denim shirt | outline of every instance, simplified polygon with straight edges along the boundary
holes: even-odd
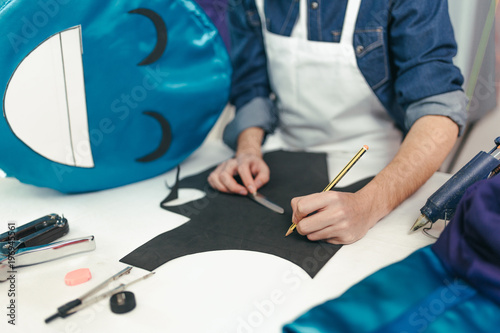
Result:
[[[457,124],[462,132],[467,118],[466,107],[467,99],[462,89],[463,79],[459,69],[451,62],[457,50],[453,29],[449,17],[447,0],[362,0],[356,23],[353,41],[358,66],[367,82],[399,128],[406,133],[417,119],[426,115],[446,115]],[[230,101],[236,108],[236,117],[229,123],[224,132],[224,142],[234,149],[239,133],[249,127],[261,127],[269,134],[279,125],[278,115],[270,98],[272,91],[269,83],[266,54],[262,36],[261,22],[254,0],[230,0],[228,6],[228,18],[231,37],[231,57],[233,65],[233,77]],[[319,0],[308,0],[308,40],[338,44],[340,40],[348,0],[323,1]],[[269,32],[289,37],[299,15],[299,0],[265,0],[266,28]]]

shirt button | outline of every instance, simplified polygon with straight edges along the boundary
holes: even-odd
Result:
[[[312,10],[313,9],[317,9],[319,6],[318,2],[312,2],[311,5]]]

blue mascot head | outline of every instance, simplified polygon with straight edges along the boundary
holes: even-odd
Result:
[[[0,88],[3,93],[2,116],[0,120],[0,169],[23,182],[70,193],[93,191],[119,186],[158,175],[176,166],[200,146],[226,104],[230,87],[231,66],[224,44],[214,25],[195,2],[187,0],[78,1],[74,0],[9,0],[0,4],[0,60],[2,64],[0,75]]]

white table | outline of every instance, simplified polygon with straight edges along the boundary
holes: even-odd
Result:
[[[0,200],[2,204],[0,231],[6,231],[8,223],[14,221],[18,226],[49,213],[65,214],[70,224],[70,232],[64,239],[95,235],[97,247],[95,251],[76,255],[37,265],[18,269],[16,290],[16,326],[7,324],[8,282],[0,283],[0,328],[1,332],[181,332],[264,332],[268,333],[279,332],[283,324],[290,321],[311,307],[341,294],[349,287],[380,268],[402,259],[417,249],[432,243],[432,239],[419,232],[407,234],[425,201],[450,175],[436,174],[413,196],[375,226],[362,240],[342,248],[313,279],[298,267],[283,259],[262,253],[239,251],[223,251],[193,255],[176,259],[160,266],[152,277],[131,287],[137,301],[137,308],[127,314],[119,315],[111,312],[108,300],[104,300],[65,319],[58,319],[47,325],[43,320],[56,312],[57,307],[80,296],[126,266],[118,260],[155,236],[185,223],[187,218],[162,210],[158,204],[168,193],[164,181],[172,184],[175,178],[175,170],[158,177],[123,187],[99,192],[76,195],[64,195],[52,190],[22,184],[14,179],[0,179]],[[181,178],[196,173],[227,158],[231,153],[220,145],[212,142],[204,145],[183,164]],[[84,267],[91,269],[93,277],[89,282],[73,287],[64,285],[64,277],[67,272]],[[119,280],[126,282],[144,275],[148,272],[134,267],[129,275]]]

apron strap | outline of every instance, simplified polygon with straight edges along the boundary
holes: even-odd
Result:
[[[348,0],[347,6],[346,13],[344,20],[341,37],[340,44],[352,45],[356,22],[361,4],[361,0]]]

